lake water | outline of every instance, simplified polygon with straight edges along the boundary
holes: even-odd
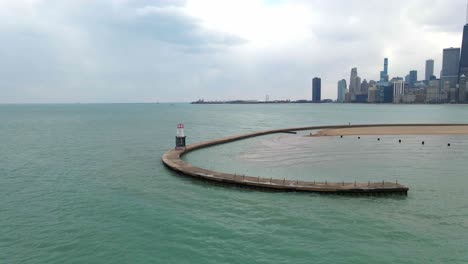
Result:
[[[329,181],[396,181],[410,187],[409,197],[347,197],[289,193],[272,193],[217,186],[179,176],[167,170],[160,162],[162,154],[174,146],[175,126],[184,122],[189,143],[265,129],[303,126],[368,123],[468,123],[468,106],[456,105],[206,105],[173,104],[79,104],[73,105],[0,105],[0,263],[315,263],[468,263],[468,136],[385,136],[378,142],[376,136],[315,138],[284,134],[266,136],[209,148],[191,153],[185,159],[195,165],[225,172],[277,178]]]

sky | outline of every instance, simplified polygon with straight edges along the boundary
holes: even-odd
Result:
[[[322,98],[336,99],[337,82],[342,79],[349,81],[351,67],[357,67],[361,79],[378,80],[385,56],[389,58],[389,75],[403,77],[411,70],[418,70],[419,80],[424,78],[425,59],[435,59],[435,75],[440,75],[443,48],[460,47],[467,6],[466,0],[195,0],[0,0],[0,103],[115,103],[138,102],[188,102],[200,99],[211,100],[226,100],[243,99],[264,100],[267,94],[271,100],[298,99],[311,99],[311,81],[313,77],[322,77]]]

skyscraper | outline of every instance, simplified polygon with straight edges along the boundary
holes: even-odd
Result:
[[[320,103],[321,101],[321,79],[317,77],[314,77],[312,81],[312,102],[316,103]]]
[[[355,92],[357,89],[355,80],[358,76],[357,68],[353,68],[352,67],[351,72],[349,87],[349,91],[351,94],[355,94]]]
[[[443,50],[443,59],[441,75],[441,81],[444,85],[447,81],[449,84],[449,88],[455,88],[457,83],[458,83],[458,77],[460,69],[460,48],[448,48]]]
[[[345,98],[347,90],[347,84],[345,79],[338,81],[338,93],[337,102],[342,103],[345,101]]]
[[[440,80],[431,80],[428,82],[428,86],[426,88],[426,103],[440,103],[441,101],[440,84]]]
[[[398,79],[393,82],[393,103],[395,103],[397,104],[402,102],[405,90],[404,89],[404,82],[402,79]]]
[[[465,24],[463,31],[462,45],[461,50],[461,57],[459,65],[458,74],[458,82],[459,80],[461,75],[463,75],[468,76],[468,16],[467,19],[467,24]],[[468,15],[468,10],[467,13]]]
[[[358,75],[354,80],[355,94],[357,95],[361,93],[360,88],[361,90],[361,79]]]
[[[378,82],[377,85],[377,99],[376,101],[380,103],[393,103],[394,88],[393,83],[387,82]]]
[[[425,73],[425,81],[429,82],[434,74],[434,60],[430,59],[428,60],[426,60]]]
[[[388,82],[389,81],[388,68],[388,58],[385,58],[384,61],[384,70],[380,72],[380,81],[384,82]]]
[[[369,84],[366,79],[364,79],[361,84],[360,87],[360,93],[363,94],[367,95],[368,94]]]
[[[384,58],[384,71],[387,76],[388,74],[388,58]]]
[[[413,70],[409,72],[409,79],[408,84],[409,82],[410,87],[414,87],[415,83],[418,81],[417,72],[416,70]]]
[[[467,79],[465,75],[465,74],[462,73],[459,80],[459,89],[458,102],[461,103],[466,103],[467,91],[466,92]]]

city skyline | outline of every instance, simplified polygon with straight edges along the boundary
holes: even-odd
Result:
[[[167,1],[128,1],[105,0],[73,2],[36,1],[1,1],[0,6],[0,34],[4,40],[0,45],[0,51],[3,55],[0,65],[0,103],[74,103],[113,102],[188,102],[202,98],[209,100],[252,99],[263,100],[268,93],[271,100],[286,99],[310,99],[310,80],[314,75],[322,78],[322,98],[336,98],[336,81],[348,76],[350,67],[358,67],[361,78],[378,80],[382,58],[390,58],[390,76],[405,76],[410,69],[416,69],[423,77],[426,58],[434,59],[436,76],[440,72],[442,61],[441,49],[448,47],[460,47],[464,12],[466,5],[465,0],[435,1],[430,5],[418,0],[388,2],[386,13],[376,12],[381,6],[381,1],[368,1],[365,5],[356,0],[325,3],[317,1],[211,1],[207,0]]]
[[[377,82],[371,80],[368,84],[365,79],[361,86],[361,78],[357,75],[358,71],[357,67],[351,68],[350,85],[349,90],[343,89],[343,85],[342,81],[338,81],[337,91],[338,95],[336,101],[340,103],[392,103],[396,104],[405,103],[464,103],[468,102],[467,94],[468,58],[468,2],[466,12],[466,22],[463,27],[462,41],[461,48],[444,48],[442,54],[442,68],[438,79],[434,72],[435,61],[432,59],[426,59],[425,64],[424,80],[418,79],[418,70],[411,70],[404,78],[396,76],[389,80],[389,59],[384,57],[383,69],[380,73],[380,77]],[[343,93],[345,93],[345,98],[343,101]]]

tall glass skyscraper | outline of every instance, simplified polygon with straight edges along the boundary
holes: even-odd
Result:
[[[345,101],[345,98],[347,90],[347,83],[345,79],[338,81],[338,93],[337,102],[342,103]]]
[[[354,95],[356,92],[358,88],[356,82],[356,78],[358,77],[357,68],[352,68],[351,71],[349,86],[349,92]]]
[[[414,87],[415,83],[416,84],[418,80],[417,71],[415,70],[413,70],[409,72],[409,83],[410,87]]]
[[[442,86],[443,88],[447,84],[449,88],[455,88],[458,82],[458,78],[460,69],[460,48],[448,48],[443,50],[443,59],[441,76]]]
[[[384,61],[384,70],[380,72],[380,81],[384,82],[388,82],[389,81],[388,68],[388,58],[385,58]]]
[[[468,76],[468,25],[467,23],[464,27],[463,34],[462,43],[461,54],[458,72],[458,79],[463,74],[466,76]]]
[[[321,101],[321,79],[317,77],[312,79],[312,101],[315,103],[320,103]]]

